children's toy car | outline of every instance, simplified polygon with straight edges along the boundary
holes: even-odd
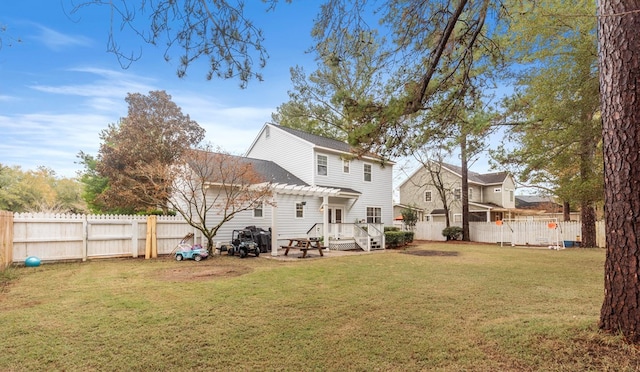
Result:
[[[196,261],[201,261],[209,256],[207,249],[202,248],[201,244],[195,244],[197,245],[190,246],[186,244],[181,244],[175,253],[175,260],[180,261],[187,259],[192,259]]]

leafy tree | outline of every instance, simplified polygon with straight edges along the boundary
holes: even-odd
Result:
[[[640,215],[640,155],[640,120],[637,103],[640,96],[640,42],[640,0],[611,0],[598,2],[597,8],[598,20],[598,41],[603,128],[605,192],[605,219],[607,252],[605,264],[605,296],[600,315],[600,329],[616,334],[621,333],[630,343],[640,343],[640,264]]]
[[[129,105],[128,116],[121,119],[119,123],[110,125],[99,134],[102,141],[99,151],[96,167],[98,175],[108,179],[108,186],[96,199],[97,205],[102,205],[111,210],[130,210],[137,212],[160,208],[167,213],[167,196],[172,183],[169,168],[191,147],[196,145],[203,139],[205,131],[173,102],[170,95],[163,91],[151,91],[147,96],[137,93],[128,95],[126,100]],[[102,180],[87,172],[88,181],[95,182],[98,189]]]
[[[455,112],[454,108],[458,106],[466,107],[465,97],[477,95],[493,70],[488,66],[498,66],[501,59],[500,51],[491,39],[495,26],[495,18],[502,14],[501,2],[485,0],[427,2],[391,0],[370,7],[365,0],[331,0],[324,5],[312,33],[317,40],[316,51],[329,51],[339,63],[361,42],[343,36],[368,33],[371,11],[380,16],[380,27],[394,42],[380,53],[385,57],[379,64],[385,67],[388,77],[378,95],[366,97],[354,97],[346,90],[340,96],[348,121],[347,131],[349,143],[366,151],[396,155],[406,153],[409,138],[427,138],[420,133],[423,128],[414,126],[416,114],[435,109],[441,113]],[[450,124],[453,120],[441,120]]]
[[[98,196],[106,190],[109,184],[109,179],[100,175],[97,170],[98,160],[93,156],[85,153],[81,151],[78,155],[80,159],[79,163],[84,166],[84,170],[78,173],[80,181],[83,185],[82,197],[91,212],[96,213],[104,213],[109,211],[103,204],[99,202]]]
[[[401,214],[403,218],[403,223],[409,228],[413,230],[415,227],[418,221],[418,215],[415,209],[407,208],[406,208],[401,211]]]
[[[80,196],[82,186],[77,180],[65,178],[58,178],[53,170],[45,167],[40,167],[34,171],[23,171],[20,166],[8,167],[0,164],[0,209],[15,212],[38,212],[61,213],[79,213],[84,212],[86,208]]]
[[[348,54],[339,59],[329,51],[334,48],[335,40],[326,40],[322,46],[322,50],[316,50],[317,70],[308,76],[300,66],[291,69],[291,80],[294,88],[288,92],[290,100],[279,107],[277,113],[272,115],[273,123],[302,130],[319,135],[344,141],[347,137],[347,133],[350,127],[349,118],[345,112],[343,102],[346,97],[357,101],[370,99],[372,97],[382,95],[382,83],[386,72],[380,64],[384,61],[379,45],[375,38],[375,31],[354,35],[343,35],[343,38],[360,41],[354,44],[356,48],[348,51]]]
[[[221,152],[211,152],[208,147],[200,150],[192,150],[184,153],[179,163],[173,169],[173,185],[171,189],[172,195],[167,199],[173,210],[182,215],[191,226],[198,230],[206,237],[208,250],[212,252],[214,238],[221,227],[241,212],[254,209],[264,204],[269,204],[271,193],[271,184],[265,181],[249,159],[231,155]]]
[[[596,247],[595,214],[595,204],[602,199],[602,177],[600,101],[597,74],[597,55],[595,31],[595,20],[590,15],[595,1],[588,0],[577,2],[563,2],[529,3],[514,1],[511,5],[512,12],[517,15],[512,18],[505,34],[511,46],[512,57],[522,63],[516,77],[516,91],[508,100],[508,118],[513,122],[509,129],[509,140],[516,148],[501,147],[493,153],[498,161],[518,176],[520,182],[542,186],[550,190],[564,201],[580,205],[582,226],[582,245],[588,247]]]

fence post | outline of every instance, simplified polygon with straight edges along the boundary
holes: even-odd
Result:
[[[82,262],[87,261],[88,257],[89,245],[88,233],[89,229],[88,216],[86,215],[85,214],[82,223],[83,226],[82,231],[83,236],[82,237],[83,241],[82,246],[83,251],[82,254]]]
[[[13,213],[6,211],[0,211],[0,269],[4,269],[13,263]]]
[[[132,243],[131,241],[132,247],[132,257],[137,259],[138,255],[138,221],[133,219],[132,224]]]
[[[145,259],[153,258],[157,258],[157,237],[156,228],[157,216],[153,215],[147,217],[147,227],[145,247]]]

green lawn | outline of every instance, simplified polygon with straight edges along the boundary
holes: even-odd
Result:
[[[475,371],[518,370],[573,371],[580,370],[609,371],[640,370],[640,351],[623,343],[620,338],[599,333],[596,326],[603,297],[603,249],[569,249],[561,251],[458,244],[436,243],[381,253],[289,261],[250,257],[244,258],[221,256],[199,262],[176,262],[167,258],[155,260],[129,259],[100,260],[83,263],[48,264],[35,268],[11,269],[14,279],[0,295],[0,371],[172,370],[312,370],[405,371],[420,370]],[[423,250],[436,254],[413,255]]]

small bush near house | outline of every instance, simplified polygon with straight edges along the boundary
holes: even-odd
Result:
[[[445,236],[447,241],[452,240],[460,240],[462,237],[462,228],[458,226],[451,226],[446,228],[442,231],[442,235]]]
[[[414,232],[412,231],[404,231],[404,237],[405,243],[412,243],[414,239]]]
[[[405,239],[405,233],[401,231],[396,231],[390,230],[392,231],[385,231],[385,237],[386,247],[389,248],[394,248],[403,246],[406,244]]]
[[[385,234],[386,248],[393,248],[403,246],[414,241],[414,231],[400,231],[400,229],[396,227],[384,227]]]

